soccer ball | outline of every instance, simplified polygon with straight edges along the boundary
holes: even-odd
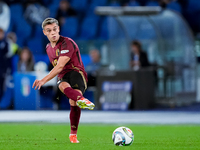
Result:
[[[134,136],[133,133],[129,128],[125,127],[120,127],[115,130],[114,131],[112,135],[112,139],[115,145],[120,146],[128,146],[132,144],[134,140]]]

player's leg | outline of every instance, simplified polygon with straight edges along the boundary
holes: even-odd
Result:
[[[79,143],[79,141],[77,139],[77,132],[80,118],[81,112],[81,108],[80,108],[76,105],[76,101],[75,101],[71,99],[69,99],[70,107],[70,114],[69,119],[70,117],[70,122],[71,130],[69,138],[71,143]],[[66,82],[63,82],[59,84],[59,88],[64,94],[64,89],[72,86],[68,85],[70,84]],[[81,94],[82,96],[82,92],[79,90],[74,90],[77,92]]]
[[[82,71],[76,72],[78,71],[72,71],[69,77],[69,81],[71,82],[69,82],[72,87],[72,88],[80,90],[82,93],[83,95],[84,93],[87,88],[87,83]],[[80,108],[92,110],[94,109],[95,105],[87,99],[83,97],[76,101],[77,106],[81,107]]]
[[[79,92],[71,87],[70,84],[64,81],[58,81],[58,85],[59,83],[58,87],[62,93],[63,92],[69,99],[76,101],[82,98],[83,98],[82,93]]]
[[[71,87],[69,83],[61,81],[58,86],[61,91],[70,99],[74,101],[76,101],[77,106],[84,109],[87,108],[85,109],[93,110],[95,106],[94,104],[87,99],[83,97],[83,95],[79,92]]]
[[[81,114],[81,108],[76,105],[76,102],[70,99],[69,101],[70,105],[70,110],[71,108],[70,115],[70,122],[71,130],[69,138],[71,143],[79,143],[79,141],[77,139],[77,134],[79,122]],[[77,91],[81,93],[80,89],[79,91],[78,89]]]
[[[71,133],[69,134],[75,135],[77,134],[78,126],[80,118],[81,112],[81,108],[78,107],[76,103],[77,102],[71,99],[69,99],[70,107],[70,111],[71,109],[70,114],[70,119],[71,129]],[[82,92],[80,90],[76,89],[73,89],[78,92],[82,95]],[[65,83],[67,82],[63,82],[59,87],[64,86],[62,85],[66,85]],[[61,89],[60,87],[61,91],[63,91],[62,87]],[[69,84],[68,86],[70,86]]]
[[[70,99],[76,101],[77,106],[81,107],[80,108],[92,110],[94,109],[95,105],[87,99],[82,96],[82,95],[85,91],[87,87],[87,84],[84,76],[82,72],[81,71],[77,72],[76,71],[73,71],[69,72],[59,81],[58,82],[59,89]],[[81,91],[82,93],[82,94],[79,92],[74,89],[77,89]]]

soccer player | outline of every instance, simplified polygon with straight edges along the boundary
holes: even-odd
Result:
[[[71,143],[80,143],[77,139],[77,131],[81,112],[81,108],[85,109],[94,110],[95,105],[87,99],[83,97],[83,93],[84,93],[87,87],[87,75],[85,71],[77,44],[71,39],[67,37],[64,37],[59,34],[59,25],[57,20],[53,18],[46,18],[42,24],[43,32],[47,37],[50,42],[46,47],[46,51],[50,61],[54,67],[47,76],[40,80],[35,80],[32,87],[39,90],[44,84],[53,78],[58,75],[58,80],[57,84],[59,89],[68,97],[71,109],[70,114],[70,118],[71,132],[69,138]]]

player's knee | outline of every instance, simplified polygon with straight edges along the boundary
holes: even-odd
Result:
[[[70,99],[69,102],[71,106],[76,106],[76,102],[75,101]]]
[[[64,91],[64,89],[68,87],[72,87],[67,83],[65,82],[61,82],[58,87],[63,93]]]

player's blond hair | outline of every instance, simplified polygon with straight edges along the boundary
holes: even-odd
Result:
[[[54,19],[56,18],[49,18],[51,17],[47,18],[43,21],[42,26],[42,28],[43,30],[45,26],[50,24],[57,23],[55,24],[59,25],[58,20]]]

